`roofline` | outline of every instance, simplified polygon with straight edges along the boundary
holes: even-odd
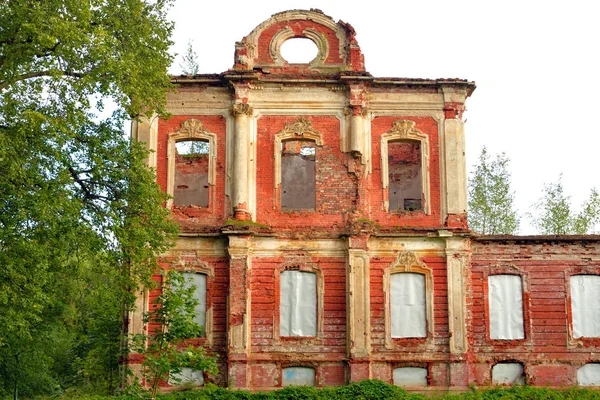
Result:
[[[595,242],[600,242],[600,234],[596,234],[592,235],[527,235],[523,236],[515,235],[478,235],[473,236],[473,241],[484,242],[557,242],[572,242],[576,241]]]

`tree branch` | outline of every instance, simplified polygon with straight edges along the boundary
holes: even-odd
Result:
[[[42,71],[31,72],[19,75],[14,79],[7,81],[0,82],[0,90],[6,89],[9,85],[20,81],[38,77],[51,76],[63,76],[79,78],[83,77],[84,75],[80,73],[65,71],[46,70]]]

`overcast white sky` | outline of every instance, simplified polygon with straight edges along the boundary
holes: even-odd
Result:
[[[511,160],[512,184],[516,194],[516,204],[520,214],[533,211],[532,206],[541,195],[544,183],[556,181],[561,172],[566,193],[570,194],[575,209],[587,198],[592,187],[600,188],[600,174],[597,166],[600,155],[600,4],[597,0],[546,1],[528,0],[480,1],[442,1],[426,0],[394,1],[375,0],[358,2],[333,0],[309,1],[277,0],[212,2],[196,0],[176,0],[170,15],[175,22],[173,53],[183,54],[190,38],[200,63],[200,73],[220,73],[232,67],[235,42],[240,40],[273,14],[284,10],[318,8],[337,21],[341,19],[354,27],[364,56],[367,71],[377,77],[438,78],[461,78],[476,82],[477,88],[467,102],[466,123],[467,163],[470,171],[484,145],[492,153],[505,152]],[[521,234],[534,233],[525,216],[522,221]],[[178,57],[170,72],[179,73]]]

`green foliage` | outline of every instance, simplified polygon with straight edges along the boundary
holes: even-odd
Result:
[[[484,147],[479,158],[479,162],[471,175],[469,182],[469,213],[468,217],[470,228],[481,234],[515,234],[518,230],[520,220],[514,205],[514,193],[510,187],[511,176],[508,170],[509,164],[509,159],[504,153],[497,155],[495,159],[491,160],[486,148]]]
[[[543,195],[534,206],[538,212],[534,219],[534,224],[540,233],[549,235],[552,234],[560,235],[593,233],[595,227],[600,221],[600,196],[595,188],[591,190],[589,198],[583,204],[579,213],[573,211],[571,204],[571,197],[565,195],[562,182],[562,175],[560,175],[557,183],[544,184]]]
[[[194,310],[198,302],[194,297],[195,285],[185,282],[184,276],[177,271],[172,270],[167,273],[163,272],[163,282],[161,294],[154,301],[152,310],[145,315],[144,322],[159,327],[147,335],[135,335],[134,340],[134,349],[144,355],[143,366],[143,374],[146,381],[150,382],[152,399],[156,397],[159,381],[168,379],[170,374],[180,373],[184,367],[205,371],[215,375],[218,371],[215,358],[207,355],[203,347],[190,346],[186,348],[182,347],[187,339],[199,337],[203,335],[203,328],[194,321],[195,315]],[[172,375],[170,380],[176,380]]]
[[[191,39],[188,43],[188,46],[184,55],[183,56],[182,63],[179,64],[183,75],[195,75],[199,73],[199,68],[198,59],[197,55],[193,49],[192,42]]]
[[[162,207],[165,198],[154,181],[154,173],[145,167],[146,152],[125,137],[122,126],[132,117],[153,112],[164,113],[164,104],[170,84],[165,70],[171,60],[168,51],[172,26],[166,19],[167,0],[54,0],[32,1],[9,0],[0,2],[0,389],[0,395],[58,394],[70,388],[110,392],[119,384],[118,365],[122,327],[133,301],[132,291],[148,281],[155,264],[154,255],[167,249],[176,228]],[[111,104],[114,111],[109,117],[104,104]]]
[[[251,392],[240,390],[230,390],[207,385],[205,389],[189,391],[175,392],[156,396],[162,400],[266,400],[270,399],[279,400],[302,400],[306,399],[337,400],[355,399],[360,400],[423,400],[431,398],[453,400],[494,400],[498,399],[507,400],[595,400],[600,399],[600,391],[593,389],[574,388],[560,389],[552,389],[540,387],[519,386],[511,387],[500,386],[491,388],[475,389],[464,393],[446,394],[441,393],[426,395],[415,393],[409,393],[401,388],[376,380],[367,380],[337,387],[327,387],[320,389],[312,387],[288,387],[280,390],[269,392]],[[108,400],[107,398],[91,397],[86,397],[80,400]],[[130,400],[135,398],[122,396],[117,399]]]

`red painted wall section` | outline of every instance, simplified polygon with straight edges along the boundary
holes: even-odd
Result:
[[[332,233],[343,229],[349,214],[354,211],[356,198],[356,177],[348,172],[349,156],[340,150],[340,127],[339,120],[332,116],[305,117],[312,123],[312,129],[322,134],[323,146],[317,146],[316,153],[316,210],[301,209],[292,211],[282,211],[280,207],[280,187],[275,188],[274,171],[274,140],[277,133],[283,130],[286,122],[293,123],[299,117],[277,116],[263,116],[258,120],[257,135],[257,221],[275,228],[286,229],[305,226],[312,229],[325,228]]]
[[[176,207],[173,211],[173,216],[180,225],[182,232],[200,232],[208,230],[213,230],[220,227],[226,219],[226,212],[229,208],[228,203],[229,199],[225,195],[226,137],[226,119],[222,116],[207,116],[187,115],[185,116],[174,116],[167,120],[159,120],[157,148],[157,181],[166,192],[168,167],[167,153],[168,139],[169,134],[177,132],[181,128],[181,124],[185,121],[192,118],[202,122],[206,130],[216,135],[217,139],[216,181],[214,186],[210,186],[208,207],[193,206],[189,207]]]
[[[432,117],[407,117],[399,115],[395,116],[376,117],[372,122],[371,128],[372,144],[372,173],[369,177],[368,190],[368,202],[370,206],[370,218],[383,227],[415,227],[436,229],[442,226],[440,211],[441,207],[440,200],[440,179],[438,125]],[[427,215],[422,211],[403,212],[399,211],[385,212],[384,207],[384,202],[388,197],[388,188],[383,189],[381,173],[381,136],[389,131],[393,127],[393,122],[404,119],[416,122],[415,128],[428,136],[429,144],[429,175],[431,215]]]
[[[262,359],[270,359],[277,360],[281,358],[281,353],[293,354],[293,360],[316,361],[340,361],[345,358],[346,344],[346,301],[345,260],[341,258],[322,257],[318,258],[306,258],[302,261],[294,262],[285,257],[275,258],[254,258],[252,262],[251,293],[251,339],[252,351],[256,358],[259,354]],[[318,306],[322,313],[317,312],[317,318],[322,320],[322,337],[278,337],[277,331],[279,315],[279,284],[277,270],[281,271],[283,265],[293,266],[306,264],[315,265],[321,270],[318,280],[322,275],[324,291],[321,298],[323,302],[322,307]]]
[[[489,367],[477,369],[474,379],[480,384],[489,382],[491,366],[500,361],[512,360],[524,364],[528,383],[538,385],[571,385],[576,383],[576,369],[588,362],[600,362],[600,338],[573,338],[570,304],[570,276],[582,274],[600,275],[600,261],[597,256],[600,251],[600,244],[596,242],[553,242],[549,241],[520,243],[497,241],[474,241],[472,247],[472,269],[470,290],[472,322],[469,326],[469,342],[480,363],[484,363]],[[491,340],[489,332],[488,287],[487,281],[488,275],[499,274],[516,274],[522,277],[525,340]]]

